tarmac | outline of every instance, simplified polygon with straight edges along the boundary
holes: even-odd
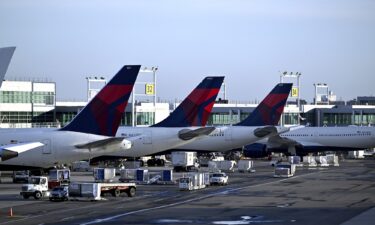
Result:
[[[77,201],[51,202],[46,199],[40,200],[29,199],[24,201],[19,195],[22,184],[13,184],[9,178],[3,178],[0,187],[0,224],[228,224],[232,225],[239,224],[334,224],[353,225],[374,224],[375,218],[375,160],[347,160],[340,163],[339,167],[310,168],[298,167],[295,176],[288,178],[273,178],[273,168],[262,161],[255,161],[256,173],[229,173],[229,186],[211,186],[204,189],[192,191],[180,191],[177,185],[137,185],[137,197],[130,198],[125,196],[117,198],[110,196],[105,196],[106,200],[93,202],[89,201]],[[73,180],[86,181],[92,181],[91,173],[73,173]],[[13,217],[8,216],[11,208],[13,212]]]

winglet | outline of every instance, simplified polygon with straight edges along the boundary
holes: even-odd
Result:
[[[201,126],[205,126],[214,104],[224,78],[222,75],[217,77],[206,77],[189,95],[167,118],[160,122],[151,127],[178,127]]]
[[[94,134],[108,136],[115,136],[123,114],[134,85],[136,79],[140,69],[140,65],[133,65],[129,66],[124,66],[108,83],[79,113],[69,124],[59,130],[66,131],[71,131]]]
[[[3,48],[0,48],[0,88],[3,81],[9,65],[14,52],[16,48],[17,47],[7,47]]]
[[[266,97],[254,110],[246,119],[235,125],[236,126],[263,126],[270,125],[277,126],[279,121],[293,84],[291,83],[278,83],[273,89]]]

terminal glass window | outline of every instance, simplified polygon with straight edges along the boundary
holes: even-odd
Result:
[[[155,120],[154,119],[154,113],[152,112],[137,112],[136,116],[137,118],[137,125],[153,125]]]

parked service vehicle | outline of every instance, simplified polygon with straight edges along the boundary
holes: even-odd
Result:
[[[68,200],[69,194],[69,187],[67,186],[58,186],[60,187],[55,187],[51,190],[49,198],[50,201],[60,200],[63,201]]]
[[[108,193],[115,197],[119,197],[122,193],[126,193],[128,197],[134,197],[136,194],[136,183],[71,183],[69,186],[69,198],[75,199],[77,200],[84,199],[97,200],[101,200],[103,195]]]
[[[29,177],[29,179],[28,184],[26,184],[22,185],[22,190],[20,193],[20,195],[22,195],[24,199],[28,199],[31,195],[32,196],[36,199],[39,199],[43,197],[49,197],[50,193],[48,190],[48,178],[43,176],[31,176],[33,177]]]
[[[22,182],[23,182],[27,183],[29,179],[30,172],[27,170],[23,170],[25,171],[13,171],[13,183]]]
[[[226,173],[220,172],[218,173],[212,173],[210,177],[210,185],[216,185],[214,184],[221,185],[227,185],[228,183],[228,175],[227,177]]]
[[[49,171],[49,175],[48,186],[49,189],[54,189],[52,188],[57,187],[65,185],[65,186],[69,185],[70,181],[70,170],[68,169],[54,169]]]
[[[182,176],[179,180],[179,189],[182,190],[195,190],[202,189],[206,187],[205,182],[205,175],[204,173],[196,172],[191,172],[189,173],[183,177]]]
[[[196,152],[173,152],[171,153],[172,157],[172,164],[176,172],[183,171],[190,171],[199,167],[199,164],[196,162],[198,161]]]

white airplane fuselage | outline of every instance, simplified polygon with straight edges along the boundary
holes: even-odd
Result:
[[[131,149],[110,154],[110,156],[129,157],[138,157],[158,154],[171,149],[202,151],[225,151],[237,148],[240,148],[244,145],[258,141],[265,137],[259,137],[255,136],[254,132],[258,127],[234,126],[225,126],[221,127],[217,127],[210,135],[187,141],[183,141],[177,137],[177,133],[184,128],[173,128],[151,127],[142,128],[138,127],[120,127],[116,136],[127,137],[131,137],[147,133],[147,139],[139,139],[135,141],[132,141],[133,145]],[[195,129],[198,127],[188,127],[188,129]]]
[[[110,145],[103,148],[98,148],[90,150],[88,149],[79,149],[74,146],[76,145],[109,138],[106,136],[97,135],[68,131],[61,131],[51,128],[18,128],[16,129],[0,129],[0,145],[7,145],[15,143],[40,142],[44,144],[43,146],[20,153],[18,156],[5,161],[0,161],[0,167],[4,165],[26,166],[33,167],[40,167],[45,168],[66,163],[98,156],[105,154],[119,148],[119,145]]]
[[[375,127],[362,127],[351,126],[347,127],[306,127],[287,132],[280,135],[280,136],[288,139],[293,140],[298,143],[304,147],[317,147],[317,150],[322,149],[325,147],[337,148],[338,149],[342,148],[342,150],[349,149],[363,149],[375,147]],[[276,148],[281,147],[276,143],[272,143],[265,139],[260,142],[266,144],[268,148]]]
[[[262,127],[242,126],[223,126],[221,127],[217,127],[216,130],[211,133],[208,137],[200,139],[182,146],[175,149],[184,150],[191,150],[199,152],[199,151],[210,152],[227,151],[238,148],[242,148],[242,146],[253,143],[265,138],[266,137],[259,137],[254,134],[255,130]],[[274,136],[277,133],[273,133]]]

